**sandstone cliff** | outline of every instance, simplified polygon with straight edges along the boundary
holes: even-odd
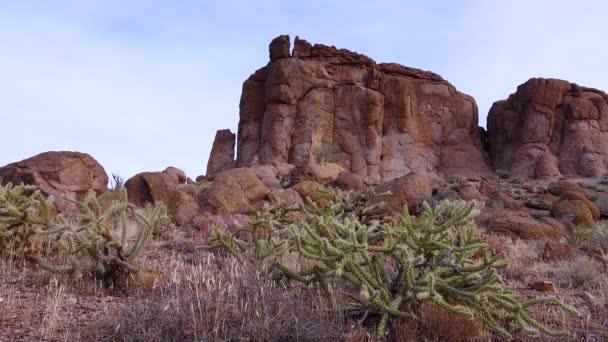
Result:
[[[485,174],[489,172],[489,166],[481,145],[476,104],[472,97],[462,93],[437,74],[395,64],[378,64],[366,56],[343,49],[318,44],[312,45],[297,37],[291,52],[289,36],[279,36],[270,43],[270,64],[258,70],[244,82],[240,106],[236,167],[284,163],[301,165],[323,161],[337,163],[354,173],[373,179],[393,179],[413,171],[436,177],[457,174]]]
[[[607,173],[608,153],[608,95],[601,91],[580,86],[563,80],[551,79],[533,78],[518,87],[516,92],[507,99],[493,104],[488,116],[488,136],[491,160],[495,169],[510,170],[513,175],[531,178],[546,178],[560,176],[604,177]]]

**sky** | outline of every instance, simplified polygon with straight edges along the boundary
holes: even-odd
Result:
[[[299,1],[97,0],[0,0],[0,166],[51,150],[79,151],[89,153],[103,165],[107,173],[128,178],[142,171],[160,171],[169,166],[181,168],[192,178],[204,174],[215,131],[229,127],[235,133],[238,125],[238,107],[243,80],[268,62],[268,43],[279,34],[298,35],[312,43],[321,43],[364,53],[378,62],[393,62],[438,73],[461,91],[473,96],[478,102],[480,125],[485,126],[487,113],[492,103],[505,98],[530,77],[562,78],[581,85],[608,90],[608,28],[605,23],[608,12],[608,1],[519,0],[403,1]]]

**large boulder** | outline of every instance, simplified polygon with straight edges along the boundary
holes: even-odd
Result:
[[[252,170],[248,168],[236,168],[219,173],[216,175],[207,195],[207,200],[212,207],[218,212],[229,213],[246,213],[256,209],[256,204],[266,197],[271,190],[265,185],[264,185]]]
[[[411,173],[385,183],[378,185],[375,189],[378,194],[390,192],[389,196],[380,196],[376,199],[376,203],[381,201],[386,203],[387,209],[395,213],[401,213],[406,206],[411,214],[419,211],[420,204],[426,199],[430,198],[433,190],[429,180],[424,173],[419,173],[411,172]]]
[[[516,93],[510,95],[508,99],[494,103],[488,115],[488,125],[489,151],[494,168],[509,171],[515,176],[541,179],[561,176],[603,177],[608,171],[608,95],[600,90],[584,87],[566,81],[554,79],[533,78],[518,87]]]
[[[551,209],[552,215],[557,218],[571,217],[573,225],[578,225],[593,226],[595,222],[600,219],[600,209],[592,202],[578,192],[565,192],[553,205]]]
[[[108,177],[104,169],[94,158],[87,154],[78,152],[58,152],[53,151],[42,153],[19,162],[9,164],[0,168],[0,182],[18,184],[23,183],[37,186],[44,194],[55,196],[57,205],[60,210],[68,209],[72,206],[61,198],[64,195],[79,199],[83,199],[90,190],[94,190],[99,195],[107,190]]]
[[[234,163],[236,135],[228,129],[216,131],[215,138],[207,165],[207,176],[212,176],[216,173],[230,169],[234,167]]]
[[[149,203],[154,203],[161,202],[166,205],[174,221],[181,225],[191,223],[194,218],[199,212],[199,208],[195,196],[188,191],[185,182],[185,175],[181,170],[171,167],[162,172],[145,172],[137,174],[125,182],[125,188],[127,189],[129,202],[137,206],[142,207]]]
[[[486,207],[476,219],[477,224],[495,233],[505,234],[512,237],[518,237],[524,239],[540,240],[547,239],[560,239],[566,236],[566,231],[563,226],[554,220],[547,218],[542,222],[533,217],[530,211],[526,210],[513,210],[506,208],[494,208]]]
[[[312,45],[296,36],[293,54],[289,55],[290,41],[288,36],[282,36],[273,40],[270,46],[270,63],[258,70],[244,82],[241,99],[236,162],[238,167],[247,167],[258,164],[267,165],[287,163],[303,167],[310,162],[318,163],[323,161],[339,164],[346,170],[373,180],[392,180],[413,171],[434,177],[459,174],[489,174],[489,164],[483,151],[478,126],[477,106],[473,98],[462,93],[437,74],[390,63],[378,64],[368,57],[346,50],[319,44]]]

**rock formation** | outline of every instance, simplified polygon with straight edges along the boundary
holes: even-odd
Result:
[[[228,129],[216,131],[215,138],[207,166],[207,176],[212,176],[217,173],[223,171],[230,169],[234,167],[235,143],[236,135]]]
[[[63,210],[72,207],[61,197],[65,195],[82,200],[92,188],[98,195],[107,190],[108,177],[104,169],[94,158],[87,154],[78,152],[66,152],[48,151],[19,162],[12,163],[0,168],[0,181],[4,184],[10,182],[14,184],[24,183],[37,186],[45,195],[54,195],[59,209]]]
[[[179,224],[183,224],[190,223],[199,211],[199,207],[196,201],[196,194],[191,194],[187,191],[189,186],[185,184],[186,177],[183,171],[173,167],[169,167],[162,172],[146,172],[140,173],[127,180],[124,185],[128,192],[129,201],[138,207],[142,207],[149,203],[153,203],[162,202],[166,204],[170,214],[174,221]]]
[[[490,156],[494,169],[510,170],[513,175],[540,179],[564,175],[565,176],[604,177],[608,171],[608,95],[598,90],[584,87],[563,80],[551,79],[533,78],[518,87],[516,93],[510,95],[508,99],[494,103],[488,115],[488,135]]]
[[[343,49],[318,44],[312,45],[297,37],[290,55],[290,36],[280,36],[272,41],[269,48],[270,63],[257,71],[244,82],[240,108],[236,166],[241,167],[287,163],[299,166],[311,163],[326,162],[341,164],[346,170],[371,179],[394,179],[413,171],[436,177],[457,174],[487,174],[489,168],[481,143],[476,102],[473,98],[460,92],[437,74],[390,63],[378,64],[366,56]],[[216,166],[217,160],[213,155],[209,162]]]

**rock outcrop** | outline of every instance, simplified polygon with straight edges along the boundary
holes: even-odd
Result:
[[[142,207],[149,203],[154,203],[161,202],[165,203],[171,216],[175,222],[181,225],[191,223],[194,218],[199,212],[199,207],[195,197],[187,191],[186,178],[185,174],[177,168],[170,167],[162,172],[145,172],[137,174],[125,182],[125,188],[127,189],[129,202],[137,206]]]
[[[108,177],[104,169],[94,158],[87,154],[78,152],[66,152],[48,151],[19,162],[9,164],[0,168],[0,181],[4,184],[10,182],[14,184],[24,183],[37,186],[45,195],[53,195],[60,210],[69,209],[70,205],[62,199],[63,194],[74,198],[83,199],[92,188],[98,195],[107,190]]]
[[[518,87],[516,92],[507,99],[493,104],[488,116],[488,135],[490,156],[494,168],[509,171],[516,176],[541,179],[560,176],[604,177],[608,171],[608,95],[602,91],[577,85],[563,80],[551,79],[533,78]]]
[[[207,165],[207,176],[212,176],[217,173],[223,171],[233,168],[234,166],[236,135],[228,129],[216,131],[215,138]]]
[[[373,180],[392,180],[413,171],[434,177],[458,174],[487,174],[490,166],[482,149],[476,104],[473,98],[460,92],[437,74],[390,63],[378,64],[366,56],[343,49],[318,44],[312,45],[296,36],[294,49],[290,54],[290,40],[288,36],[279,36],[269,46],[270,63],[257,71],[244,82],[240,106],[236,167],[285,163],[300,166],[324,162],[339,164],[346,170]],[[224,154],[212,153],[210,160],[213,169]]]

